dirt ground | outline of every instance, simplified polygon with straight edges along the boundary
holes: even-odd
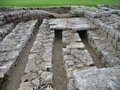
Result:
[[[67,77],[66,79],[66,73],[64,69],[63,63],[62,48],[62,31],[56,31],[55,34],[55,38],[53,52],[53,82],[54,90],[67,90],[67,79],[66,81]]]

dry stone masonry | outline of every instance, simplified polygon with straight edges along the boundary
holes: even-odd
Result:
[[[13,77],[20,79],[18,87],[15,86],[17,90],[57,90],[61,90],[60,86],[63,87],[62,90],[120,90],[120,5],[99,5],[96,7],[77,6],[65,7],[29,8],[0,7],[0,81],[1,85],[0,86],[4,85],[6,77],[9,79],[13,73],[12,73],[15,68],[20,64],[19,59],[20,61],[21,54],[25,54],[27,58],[27,63],[24,68],[22,77]],[[28,44],[32,44],[32,48],[31,46],[27,55],[24,50]],[[55,51],[57,43],[62,45],[58,45],[58,49],[63,51]],[[33,43],[28,41],[34,36],[35,39]],[[96,62],[100,62],[103,67],[99,67]],[[91,54],[93,51],[98,59],[97,59]],[[57,67],[55,63],[60,63],[61,67]],[[56,75],[61,73],[65,75]],[[38,32],[37,33],[36,37],[34,32]],[[58,36],[62,34],[62,38]],[[62,81],[65,85],[63,86]],[[66,76],[62,78],[62,76]],[[62,83],[55,83],[60,82]],[[8,89],[11,90],[11,88]]]

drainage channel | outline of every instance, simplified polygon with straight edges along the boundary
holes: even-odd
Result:
[[[64,69],[63,61],[62,50],[62,30],[55,30],[55,37],[53,51],[53,82],[54,90],[67,90],[67,82],[66,73]]]
[[[87,31],[86,30],[84,31],[78,31],[80,37],[86,48],[90,54],[92,58],[94,63],[95,63],[95,67],[96,66],[99,68],[103,68],[104,66],[104,64],[100,61],[102,61],[100,56],[96,53],[95,52],[89,44],[87,38]]]
[[[19,56],[14,68],[13,67],[9,75],[9,76],[6,81],[5,81],[3,85],[3,89],[1,90],[18,90],[19,87],[21,82],[21,77],[23,76],[26,64],[27,64],[28,58],[30,51],[30,50],[32,46],[34,41],[35,41],[37,33],[38,33],[38,28],[41,23],[42,20],[39,20],[38,24],[35,26],[35,30],[34,30],[33,34],[25,47],[23,51],[22,49],[21,55]]]

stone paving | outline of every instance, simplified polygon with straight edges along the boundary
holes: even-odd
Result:
[[[53,71],[53,55],[55,35],[55,31],[62,31],[62,44],[63,66],[66,73],[67,81],[66,86],[68,90],[119,90],[120,88],[120,30],[120,12],[119,7],[115,8],[108,7],[104,6],[93,7],[79,6],[71,6],[69,12],[63,13],[52,12],[40,9],[28,8],[20,8],[18,9],[12,8],[12,11],[6,12],[0,12],[0,83],[10,71],[11,72],[12,67],[15,68],[14,65],[18,60],[21,53],[25,54],[23,50],[28,42],[31,37],[32,39],[33,32],[35,32],[37,27],[38,23],[43,22],[40,26],[35,40],[28,56],[28,61],[25,68],[23,77],[17,77],[22,79],[18,90],[54,90],[53,79],[54,76]],[[84,39],[78,34],[83,32],[81,31],[86,31],[86,36],[85,37],[88,41],[89,45],[98,56],[100,56],[100,59],[104,67],[99,69],[94,63],[93,58],[90,54],[89,50],[86,49],[86,45],[83,42]]]

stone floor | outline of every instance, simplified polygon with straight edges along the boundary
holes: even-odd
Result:
[[[75,6],[71,6],[70,11],[61,13],[55,12],[46,11],[38,8],[23,8],[13,8],[10,12],[8,8],[4,11],[0,12],[0,58],[0,89],[7,90],[120,90],[120,10],[117,8],[115,9],[104,6],[95,7]]]

